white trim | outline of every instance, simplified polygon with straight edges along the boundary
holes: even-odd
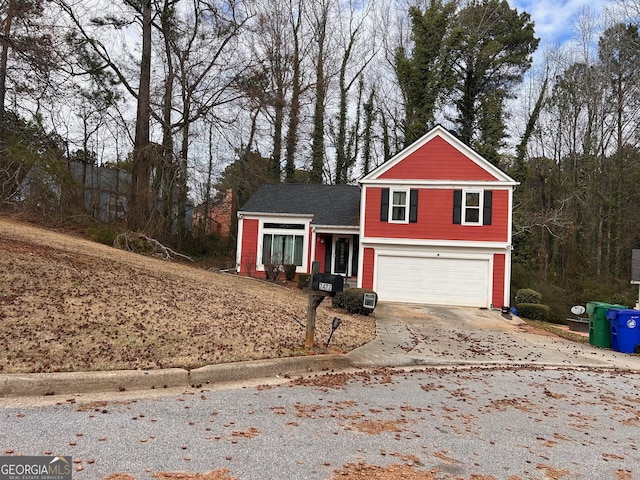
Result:
[[[504,290],[504,302],[503,306],[511,306],[511,298],[510,294],[511,290],[512,265],[513,239],[513,199],[514,189],[510,189],[508,197],[508,223],[507,227],[508,241],[507,253],[505,257],[505,267]]]
[[[359,234],[360,226],[335,226],[315,225],[311,225],[313,231],[317,233],[336,234],[355,235]]]
[[[433,247],[437,248],[441,247],[454,248],[474,248],[491,250],[496,252],[505,251],[511,248],[510,244],[506,242],[468,241],[446,240],[405,239],[403,238],[392,238],[360,237],[360,246],[364,245],[375,248],[377,246],[385,247],[386,246],[394,246],[399,248],[408,247]]]
[[[340,273],[340,275],[346,275],[347,278],[352,276],[353,248],[353,237],[350,235],[333,235],[332,242],[331,274],[337,275],[335,269],[336,257],[337,259],[336,250],[337,239],[348,239],[348,245],[349,250],[348,255],[347,271],[343,273]]]
[[[487,261],[488,265],[486,292],[486,305],[487,309],[491,305],[493,294],[494,254],[498,252],[493,251],[479,252],[468,252],[443,249],[428,251],[412,248],[398,248],[376,248],[374,256],[373,287],[374,292],[378,290],[378,278],[379,256],[394,257],[421,258],[437,258],[459,260],[478,260]]]
[[[382,178],[384,179],[360,180],[361,186],[366,185],[391,188],[395,186],[427,187],[435,189],[449,189],[476,188],[490,188],[493,190],[505,189],[510,189],[520,184],[519,182],[471,180],[467,181],[461,180],[423,180],[413,179],[415,180],[392,179]]]
[[[393,224],[409,224],[410,194],[410,189],[404,188],[389,188],[389,202],[387,218],[387,222]],[[393,220],[393,207],[404,207],[405,211],[404,219],[400,220]],[[393,202],[393,197],[394,193],[405,193],[405,201],[404,205],[395,205]]]
[[[314,215],[304,214],[296,214],[274,213],[247,212],[239,211],[237,214],[239,219],[245,218],[254,219],[265,219],[272,218],[270,219],[292,218],[308,220],[313,219]]]
[[[315,260],[316,250],[316,243],[317,239],[316,230],[315,228],[311,228],[311,237],[309,241],[310,241],[310,253],[307,259],[308,262],[312,262]],[[310,265],[310,263],[307,264]]]
[[[508,196],[508,224],[507,226],[508,244],[512,246],[513,224],[513,199],[514,189],[510,189]]]
[[[243,230],[243,225],[244,219],[241,217],[239,217],[238,222],[237,242],[236,257],[236,272],[240,274],[242,266],[241,264],[242,254]]]
[[[461,215],[461,225],[466,226],[483,226],[483,222],[484,194],[484,190],[480,189],[463,189],[462,192]],[[466,220],[466,211],[467,207],[466,202],[467,198],[467,194],[478,194],[478,206],[470,206],[469,208],[478,208],[478,221],[472,222]]]
[[[265,233],[272,233],[278,231],[293,235],[300,234],[303,238],[302,265],[296,267],[296,273],[305,273],[309,271],[309,258],[310,222],[312,217],[306,217],[307,221],[301,216],[296,217],[301,220],[297,223],[304,225],[304,229],[282,229],[264,228],[264,223],[278,223],[273,221],[274,218],[282,218],[282,216],[272,215],[269,217],[259,217],[258,234],[256,249],[256,271],[264,271],[264,266],[262,262],[263,256],[263,238]],[[295,217],[287,216],[287,218],[297,218]]]
[[[503,305],[499,307],[506,306],[511,306],[511,301],[510,294],[511,286],[512,258],[512,248],[507,248],[505,256],[504,281],[504,290]]]
[[[437,125],[422,137],[371,172],[362,179],[361,183],[377,178],[394,167],[403,160],[421,148],[435,137],[439,136],[466,157],[493,176],[498,181],[518,184],[515,180],[480,155],[475,151],[458,139],[441,125]]]
[[[398,248],[376,248],[376,256],[396,256],[422,258],[445,258],[482,260],[493,259],[493,256],[496,252],[488,250],[484,252],[468,251],[448,249],[435,249],[428,251],[422,249],[412,248],[403,248],[399,246]]]
[[[363,282],[364,260],[364,253],[365,248],[362,241],[364,237],[365,219],[366,193],[367,186],[362,184],[361,189],[360,211],[359,220],[359,235],[358,256],[357,279],[357,287],[362,289]]]

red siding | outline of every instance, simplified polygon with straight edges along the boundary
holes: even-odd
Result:
[[[258,230],[259,224],[258,220],[246,219],[243,220],[242,241],[240,267],[240,273],[245,274],[250,274],[255,272],[257,259],[258,237]]]
[[[327,238],[323,235],[317,235],[316,240],[316,247],[315,260],[320,262],[319,272],[325,272],[325,260],[326,244]]]
[[[446,141],[442,137],[436,136],[419,149],[379,176],[380,179],[408,179],[431,180],[496,180],[496,178]]]
[[[364,248],[364,251],[362,255],[363,266],[362,287],[369,289],[373,289],[374,268],[374,264],[375,252],[373,248]]]
[[[504,306],[505,281],[505,276],[506,254],[494,254],[493,273],[493,287],[492,304],[497,308]]]
[[[366,187],[365,228],[364,233],[366,237],[419,239],[436,240],[487,241],[496,241],[501,242],[508,241],[508,221],[509,195],[507,190],[494,190],[492,205],[492,225],[480,226],[467,226],[453,224],[453,190],[445,189],[420,189],[418,197],[418,223],[398,224],[380,221],[381,188]]]

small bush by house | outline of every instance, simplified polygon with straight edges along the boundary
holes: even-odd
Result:
[[[372,290],[360,288],[350,288],[338,293],[332,297],[332,306],[338,308],[344,309],[350,313],[365,315],[369,315],[375,309],[366,308],[363,306],[365,293],[372,293],[376,295],[375,303],[377,306],[377,294]]]
[[[532,303],[523,303],[515,305],[518,312],[518,315],[524,318],[535,320],[547,321],[549,319],[550,309],[547,305],[538,304]]]
[[[541,304],[542,298],[542,294],[535,290],[528,288],[524,288],[517,291],[515,297],[515,304]]]
[[[311,275],[306,273],[304,274],[299,274],[298,277],[297,284],[298,288],[302,289],[306,288],[309,284]]]
[[[293,281],[295,277],[296,269],[296,265],[294,264],[286,264],[285,266],[284,264],[284,269],[285,277],[287,281]]]

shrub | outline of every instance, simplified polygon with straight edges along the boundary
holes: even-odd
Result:
[[[542,299],[542,295],[535,290],[528,288],[524,288],[518,290],[515,296],[515,304],[540,304]]]
[[[284,265],[284,269],[285,275],[286,280],[291,281],[295,278],[296,269],[296,265],[294,264],[286,264],[288,265]]]
[[[376,295],[376,306],[377,304],[377,294],[372,290],[360,288],[350,288],[338,293],[332,297],[332,306],[338,308],[344,309],[350,313],[365,315],[369,315],[374,309],[363,308],[364,294],[367,293],[372,293]]]
[[[281,265],[276,263],[265,263],[264,267],[265,271],[265,276],[267,280],[273,282],[277,282],[282,271]]]
[[[550,312],[550,308],[546,305],[539,304],[535,303],[523,303],[515,305],[519,316],[529,319],[534,320],[538,320],[547,321],[549,317]]]
[[[309,282],[311,275],[309,274],[299,274],[298,276],[298,280],[297,284],[298,288],[303,289],[309,286]]]
[[[88,236],[92,241],[106,245],[113,246],[115,239],[120,232],[115,226],[101,224],[97,226],[89,227],[86,232]]]

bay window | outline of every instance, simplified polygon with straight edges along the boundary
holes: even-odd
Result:
[[[266,223],[263,225],[262,246],[262,265],[270,264],[285,265],[293,264],[299,267],[303,266],[304,252],[305,224],[284,224]]]

